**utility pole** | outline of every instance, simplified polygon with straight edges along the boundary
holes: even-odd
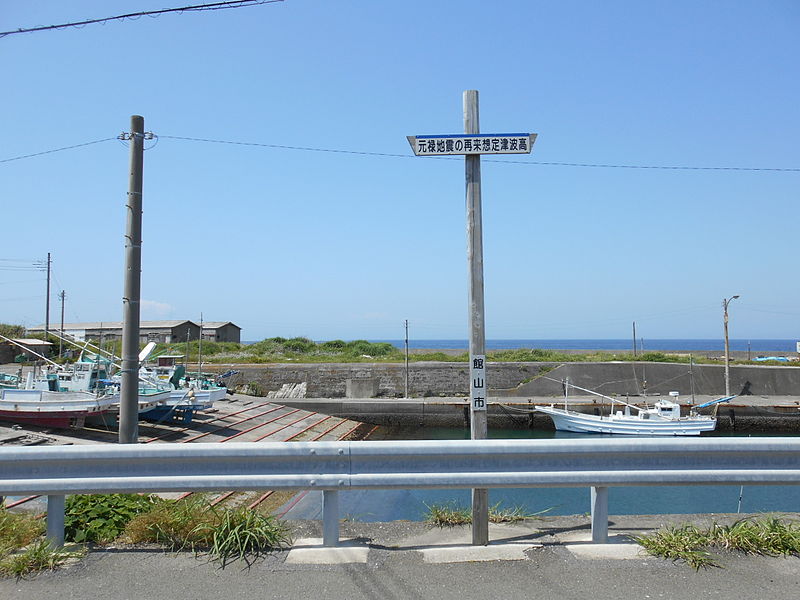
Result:
[[[202,351],[203,329],[203,315],[201,311],[200,318],[200,330],[198,344],[198,372],[197,376],[196,385],[197,389],[200,389],[200,382],[202,370]]]
[[[409,350],[408,327],[408,320],[405,320],[404,324],[405,328],[405,393],[404,397],[409,399]]]
[[[469,343],[470,363],[470,389],[472,401],[471,420],[471,439],[484,439],[488,438],[487,412],[485,403],[482,410],[475,410],[475,398],[481,397],[488,405],[485,360],[484,281],[483,276],[482,220],[480,154],[467,154],[465,158],[467,233],[467,251],[470,274],[469,289],[469,319],[470,339]],[[472,489],[472,545],[487,545],[489,541],[488,536],[488,489]],[[480,134],[478,90],[465,90],[463,96],[464,134]]]
[[[47,255],[46,270],[46,308],[45,331],[45,342],[49,334],[50,312],[50,295],[51,273],[51,254],[49,251]]]
[[[636,324],[634,320],[633,325],[633,354],[635,358],[637,354],[636,337]]]
[[[121,395],[119,421],[119,443],[138,443],[138,390],[141,275],[142,212],[143,155],[145,134],[144,129],[144,118],[134,114],[131,118],[131,129],[129,133],[123,133],[121,138],[130,141],[130,166],[125,245],[126,266],[124,284],[123,309]]]
[[[65,292],[63,289],[59,295],[61,303],[61,323],[59,343],[59,357],[61,357],[63,353],[63,347],[64,325],[64,310]]]
[[[725,365],[725,396],[730,396],[729,358],[728,318],[728,306],[730,302],[740,297],[739,295],[735,295],[728,299],[723,299],[724,321],[724,331],[725,353],[724,361]]]
[[[483,269],[480,154],[529,154],[537,135],[533,133],[512,133],[480,134],[478,90],[466,90],[463,94],[464,133],[456,135],[436,135],[406,136],[415,156],[465,155],[467,242],[467,254],[470,277],[468,307],[470,336],[469,343],[470,362],[469,373],[471,439],[484,439],[488,437],[487,425],[488,387],[486,380],[485,333],[484,318],[484,286]],[[472,545],[488,545],[488,489],[472,489]]]

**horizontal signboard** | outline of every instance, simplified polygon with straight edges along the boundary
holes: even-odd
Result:
[[[430,135],[406,136],[416,156],[421,156],[466,155],[471,154],[525,154],[530,153],[537,134],[533,133],[505,133],[501,134],[488,134]]]

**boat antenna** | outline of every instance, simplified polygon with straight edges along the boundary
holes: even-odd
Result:
[[[637,410],[641,412],[643,409],[635,405],[610,396],[569,383],[567,377],[567,386],[582,391],[610,400],[612,403],[615,402],[628,406]],[[565,383],[563,382],[546,376],[542,376],[542,378],[558,383]]]

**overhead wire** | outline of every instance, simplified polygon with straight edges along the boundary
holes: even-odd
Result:
[[[30,28],[21,28],[0,33],[0,37],[16,34],[37,32],[69,28],[81,28],[91,24],[102,24],[116,20],[136,20],[143,16],[149,16],[154,18],[163,14],[172,13],[212,11],[239,8],[280,2],[284,0],[228,0],[218,2],[148,11],[144,11],[120,15],[54,25],[42,26]]]
[[[501,160],[483,158],[484,162],[511,164],[519,164],[537,166],[560,166],[594,168],[613,168],[683,170],[738,171],[775,171],[800,172],[800,168],[758,167],[725,167],[703,166],[673,165],[630,165],[620,164],[537,161]],[[302,146],[284,145],[254,142],[248,142],[181,136],[161,135],[158,137],[188,141],[263,147],[280,149],[360,155],[381,157],[402,158],[416,158],[415,155],[349,150]],[[447,160],[461,160],[456,156],[443,156],[441,157],[432,157]]]
[[[645,165],[551,161],[536,161],[502,160],[483,158],[484,162],[533,166],[560,166],[580,168],[639,169],[660,170],[721,171],[756,172],[800,172],[800,168],[788,167],[732,167],[673,165]],[[418,158],[411,154],[403,154],[334,148],[328,148],[259,142],[253,142],[194,137],[186,136],[154,135],[155,143],[149,149],[154,148],[160,138],[194,142],[220,144],[300,151],[389,158]],[[117,139],[119,137],[112,137],[92,141],[4,159],[0,159],[0,164],[48,154],[87,146]],[[440,157],[428,157],[442,160],[460,160],[459,156],[442,156]]]
[[[14,161],[48,154],[87,146],[117,139],[116,137],[111,137],[73,145],[39,152],[25,155],[22,155],[4,159],[0,159],[0,163],[5,163]]]

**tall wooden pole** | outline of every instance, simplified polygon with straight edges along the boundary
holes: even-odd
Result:
[[[465,156],[467,235],[467,252],[470,276],[469,287],[470,371],[471,439],[484,439],[488,438],[487,418],[488,388],[486,383],[483,262],[480,154],[470,154]],[[488,489],[472,489],[472,545],[488,545],[488,535]],[[479,119],[479,102],[477,90],[466,90],[463,94],[464,134],[480,134]]]
[[[144,118],[135,114],[131,118],[130,145],[130,168],[125,247],[126,264],[123,305],[122,362],[121,394],[119,422],[119,443],[138,443],[138,391],[140,311],[142,212],[143,153],[144,147]]]

